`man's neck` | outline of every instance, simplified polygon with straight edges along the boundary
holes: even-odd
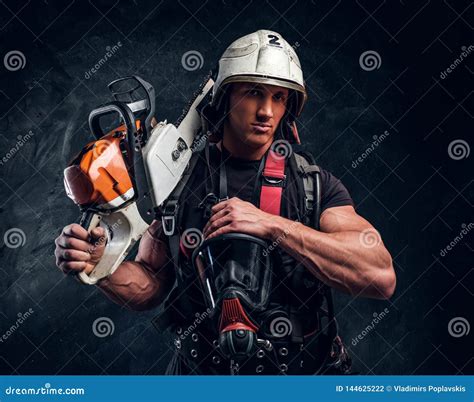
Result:
[[[227,151],[234,157],[243,159],[248,160],[260,160],[264,156],[268,149],[271,145],[271,142],[265,144],[260,147],[256,148],[251,147],[245,143],[236,138],[229,133],[224,132],[223,139],[222,141],[218,143],[218,147],[222,150],[222,144]]]

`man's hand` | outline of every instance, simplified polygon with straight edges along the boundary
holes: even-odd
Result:
[[[84,228],[77,224],[70,224],[64,228],[61,234],[55,240],[56,247],[55,251],[56,261],[56,265],[66,274],[84,272],[88,274],[93,270],[103,255],[106,243],[105,232],[102,227],[98,227],[92,230],[90,235]]]
[[[244,201],[236,197],[230,199],[219,203],[212,207],[212,215],[208,222],[204,228],[204,238],[209,239],[227,233],[236,232],[243,233],[265,239],[269,239],[271,236],[270,224],[274,216],[259,209],[252,204]]]

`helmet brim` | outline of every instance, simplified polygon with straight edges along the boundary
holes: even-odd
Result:
[[[297,104],[295,110],[295,117],[297,117],[301,114],[302,110],[307,98],[307,95],[305,87],[290,81],[273,77],[271,77],[260,75],[251,74],[247,75],[238,75],[229,77],[224,80],[221,85],[222,89],[226,84],[240,82],[247,82],[256,83],[279,86],[296,91],[297,95]]]

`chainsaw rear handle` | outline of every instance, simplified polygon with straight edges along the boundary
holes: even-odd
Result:
[[[135,147],[138,143],[137,132],[133,113],[127,105],[121,102],[113,101],[91,111],[88,120],[90,129],[93,135],[98,139],[102,138],[106,134],[103,130],[100,123],[101,118],[102,118],[113,113],[117,113],[126,126],[128,135],[127,141],[130,145]]]
[[[102,244],[105,246],[103,255],[97,263],[92,271],[88,275],[83,271],[78,274],[78,278],[82,283],[90,285],[95,285],[102,279],[108,277],[113,274],[127,257],[135,245],[140,239],[148,228],[149,224],[144,221],[140,215],[135,202],[113,213],[107,214],[102,214],[89,211],[84,212],[80,223],[89,233],[95,228],[99,226],[103,228],[105,232],[104,238],[99,238],[91,247],[97,247]]]

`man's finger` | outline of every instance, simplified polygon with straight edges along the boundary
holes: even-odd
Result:
[[[222,201],[215,205],[211,208],[212,213],[216,213],[218,212],[227,206],[227,202],[228,204],[229,200],[224,200],[226,201]]]
[[[228,215],[224,215],[224,216],[214,222],[204,229],[204,236],[211,233],[215,231],[221,227],[226,225],[232,222],[232,217],[231,219]]]
[[[64,249],[73,249],[82,251],[87,252],[91,249],[92,245],[89,242],[75,238],[76,237],[66,236],[61,236],[56,239],[56,244],[59,246]]]
[[[106,233],[106,231],[101,227],[97,227],[91,231],[91,237],[90,241],[93,245],[94,248],[98,248],[105,247],[106,244],[108,239]]]
[[[86,267],[86,262],[80,261],[62,261],[59,265],[59,267],[63,272],[67,274],[76,273],[82,272]]]
[[[70,261],[89,261],[91,258],[91,254],[87,252],[78,250],[70,249],[59,249],[58,252],[59,257],[61,260]]]
[[[229,212],[225,208],[213,214],[206,225],[206,226],[211,224],[217,220],[227,215]]]
[[[103,227],[97,226],[99,227],[94,228],[91,232],[91,234],[94,238],[98,238],[102,237],[106,235],[105,230]]]
[[[208,235],[207,237],[206,235],[206,240],[209,239],[219,236],[223,234],[228,233],[235,231],[235,229],[232,229],[230,225],[224,225]]]
[[[81,240],[88,241],[90,236],[86,229],[85,229],[78,224],[70,224],[63,229],[63,234],[80,239]]]

